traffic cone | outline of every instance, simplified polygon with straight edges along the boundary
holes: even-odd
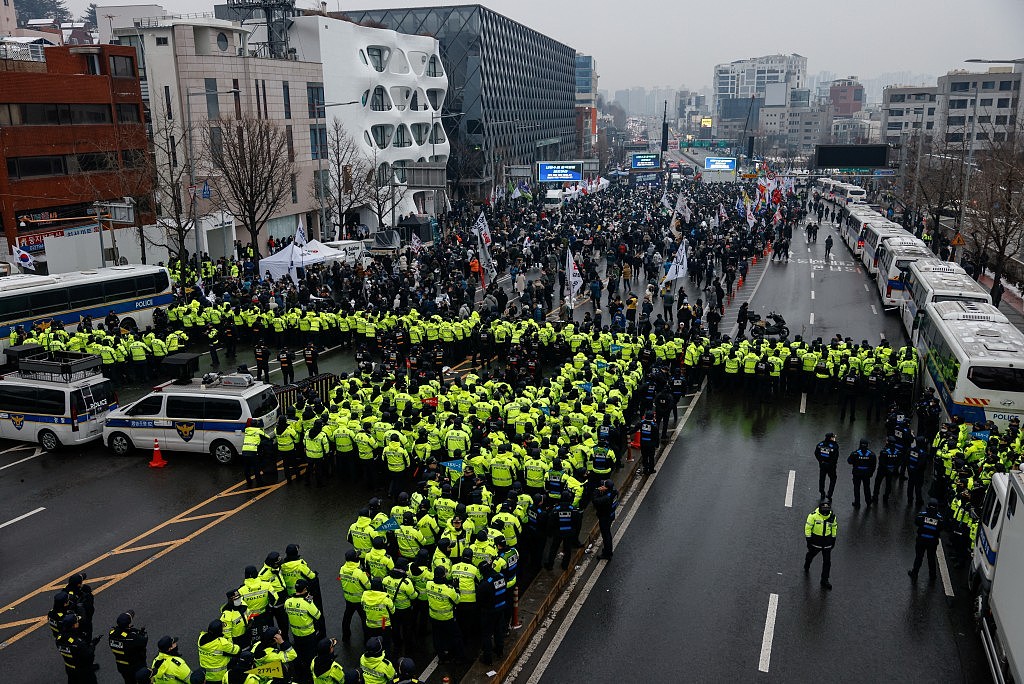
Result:
[[[752,257],[752,265],[756,265],[757,263],[757,257],[758,256],[754,255]]]
[[[159,445],[158,439],[154,439],[154,446],[151,460],[148,464],[150,468],[162,468],[167,465],[167,461],[162,457]]]
[[[744,283],[744,279],[743,276],[740,276],[738,280],[737,288],[741,288],[742,287]]]

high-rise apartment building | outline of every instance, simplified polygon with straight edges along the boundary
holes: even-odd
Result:
[[[795,54],[777,54],[740,60],[715,66],[713,82],[716,115],[721,111],[722,101],[728,99],[748,99],[752,97],[764,97],[769,83],[786,83],[791,88],[802,88],[805,84],[807,73],[807,57]]]

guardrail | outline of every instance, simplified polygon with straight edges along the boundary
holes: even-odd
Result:
[[[326,400],[328,391],[336,386],[340,379],[337,375],[330,373],[324,373],[281,387],[276,387],[275,391],[282,411],[289,409],[295,404],[299,396],[311,389],[320,397]]]
[[[1008,258],[1001,278],[1017,287],[1024,285],[1024,262],[1017,256]],[[952,225],[940,222],[939,229],[942,235],[951,241],[956,232]],[[959,248],[960,254],[968,256],[970,261],[974,262],[976,255],[966,245]],[[989,255],[990,261],[994,254],[993,250],[989,250]],[[952,222],[953,218],[948,220]]]

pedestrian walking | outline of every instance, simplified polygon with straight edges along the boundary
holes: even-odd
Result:
[[[838,530],[838,524],[829,499],[824,499],[813,512],[809,514],[805,523],[805,535],[807,546],[807,551],[804,562],[804,573],[808,574],[813,560],[820,552],[822,556],[822,567],[820,585],[827,590],[831,590],[832,586],[830,582],[831,560],[831,553],[836,541]]]
[[[854,500],[851,505],[855,508],[860,508],[860,493],[863,488],[865,505],[870,506],[872,502],[870,487],[871,478],[877,466],[877,455],[868,448],[869,444],[868,439],[861,439],[859,448],[848,456],[847,462],[852,466],[852,472],[854,487]]]
[[[912,582],[916,582],[925,554],[928,556],[929,582],[935,581],[937,561],[936,555],[941,533],[944,527],[944,519],[938,510],[938,502],[934,499],[930,499],[926,509],[918,513],[915,519],[916,532],[915,555],[913,566],[908,572]]]

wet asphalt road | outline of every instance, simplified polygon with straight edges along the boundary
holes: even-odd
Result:
[[[804,415],[797,396],[765,404],[714,388],[704,394],[668,456],[663,458],[655,482],[570,628],[555,624],[563,639],[553,654],[543,645],[524,666],[517,682],[675,682],[686,681],[857,682],[896,681],[917,682],[988,681],[987,668],[970,621],[962,570],[953,570],[954,599],[947,599],[940,581],[912,586],[906,573],[913,560],[913,508],[907,507],[902,484],[889,505],[853,510],[850,470],[842,458],[834,499],[839,525],[838,543],[832,555],[832,592],[819,587],[820,556],[805,577],[803,522],[819,501],[813,448],[827,430],[836,431],[844,457],[864,435],[877,451],[884,435],[883,421],[867,422],[863,403],[856,421],[840,423],[834,399],[809,396]],[[839,264],[821,265],[828,226],[824,226],[809,252],[802,236],[795,237],[791,263],[771,265],[750,309],[781,311],[794,334],[827,339],[836,332],[876,344],[883,333],[895,347],[904,341],[897,317],[881,314],[876,293],[838,239],[832,254]],[[773,639],[765,661],[764,640],[770,596],[778,596]],[[795,474],[791,508],[785,505],[791,470]]]

